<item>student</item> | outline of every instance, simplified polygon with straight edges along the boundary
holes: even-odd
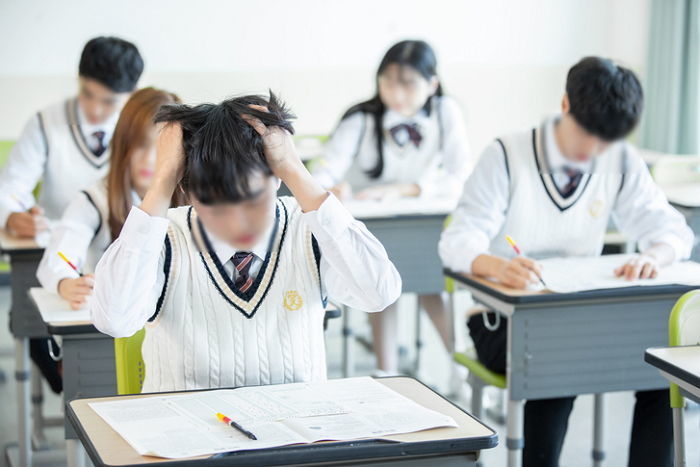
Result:
[[[30,238],[47,229],[49,220],[59,219],[69,202],[80,190],[90,186],[106,174],[109,162],[109,142],[120,110],[136,86],[144,65],[138,50],[132,43],[113,37],[98,37],[89,41],[83,49],[79,65],[79,92],[77,96],[53,105],[39,112],[28,121],[17,142],[13,147],[6,164],[0,175],[0,225],[16,236]],[[30,354],[55,393],[61,392],[62,386],[58,366],[49,356],[46,338],[32,338],[30,342]],[[32,193],[40,179],[43,183],[37,204]]]
[[[324,187],[330,188],[342,198],[350,198],[353,191],[357,199],[388,199],[402,197],[446,197],[456,204],[468,172],[469,150],[464,119],[456,101],[444,95],[437,73],[436,57],[431,47],[425,41],[407,40],[396,44],[389,49],[380,63],[377,73],[377,91],[374,97],[350,108],[343,116],[328,145],[324,160],[314,174]],[[379,369],[392,375],[398,372],[398,314],[396,304],[381,313],[369,316],[373,331],[373,341]],[[447,311],[439,295],[425,295],[419,299],[440,332],[448,351],[452,351],[451,326]]]
[[[120,235],[98,262],[93,299],[88,301],[96,328],[115,337],[129,336],[146,326],[143,354],[147,370],[143,392],[320,380],[326,377],[323,325],[325,297],[365,311],[381,310],[400,295],[400,278],[381,244],[338,201],[315,181],[301,163],[291,138],[290,114],[272,94],[269,99],[252,95],[227,100],[218,105],[165,106],[155,121],[166,123],[158,138],[156,175],[139,209],[133,206]],[[168,210],[171,195],[178,188],[178,181],[193,205]],[[276,197],[281,179],[295,197]]]
[[[106,177],[80,193],[71,201],[57,226],[52,229],[50,240],[37,270],[37,276],[43,288],[56,292],[70,303],[71,308],[78,309],[85,307],[87,298],[92,290],[94,269],[100,257],[112,241],[118,237],[131,206],[139,205],[152,180],[155,167],[155,144],[157,133],[153,119],[161,106],[181,102],[175,94],[153,88],[144,88],[134,93],[122,110],[111,140],[110,171]],[[59,257],[58,252],[65,254],[84,274],[80,277]]]
[[[671,207],[652,179],[644,163],[633,147],[623,140],[637,124],[643,107],[642,87],[633,72],[604,58],[588,57],[573,66],[568,73],[561,114],[547,119],[535,129],[502,137],[487,147],[467,183],[451,224],[444,232],[439,247],[443,264],[452,270],[493,278],[510,287],[524,288],[537,282],[540,269],[534,259],[556,256],[592,256],[601,254],[605,232],[611,217],[623,233],[637,244],[641,253],[615,270],[615,274],[628,280],[654,277],[660,268],[689,256],[693,236],[683,217]],[[672,423],[667,390],[637,392],[628,465],[661,467],[671,465]],[[528,401],[525,407],[523,465],[540,467],[557,466],[574,397]],[[492,332],[483,324],[490,314],[472,316],[468,324],[479,358],[491,371],[505,372],[506,319]],[[511,234],[530,258],[515,255],[503,237]]]
[[[144,66],[138,50],[132,43],[113,37],[99,37],[91,40],[84,46],[79,65],[79,95],[53,105],[39,112],[29,120],[17,142],[13,147],[6,165],[0,176],[0,225],[20,237],[33,237],[47,226],[47,219],[59,219],[70,200],[82,189],[90,186],[106,174],[110,156],[108,147],[120,110],[135,88]],[[40,179],[42,184],[39,200],[36,204],[32,192]]]

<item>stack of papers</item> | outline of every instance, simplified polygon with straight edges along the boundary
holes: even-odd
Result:
[[[420,215],[449,214],[455,207],[455,201],[444,198],[432,198],[409,197],[403,198],[388,199],[382,201],[366,200],[349,200],[343,203],[351,214],[358,219],[366,219],[382,217],[387,217],[411,215]]]
[[[403,396],[368,377],[313,383],[301,383],[209,391],[186,394],[128,399],[119,401],[90,403],[90,407],[129,443],[139,454],[169,458],[182,458],[242,450],[258,449],[325,440],[352,440],[362,438],[376,438],[393,434],[414,432],[439,427],[457,427],[456,422],[450,417],[426,408]],[[217,413],[226,415],[256,436],[258,440],[251,440],[242,433],[218,420]]]

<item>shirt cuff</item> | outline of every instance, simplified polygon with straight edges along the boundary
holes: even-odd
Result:
[[[170,221],[164,217],[151,216],[137,207],[133,206],[124,224],[119,237],[120,242],[122,246],[128,249],[150,251],[160,251],[163,247],[164,240]]]
[[[337,238],[345,232],[355,220],[342,203],[330,192],[326,199],[317,210],[301,214],[312,232],[319,242],[330,241],[335,238]]]
[[[674,262],[686,260],[689,258],[692,248],[691,244],[689,245],[676,235],[672,233],[665,233],[649,242],[642,251],[642,255],[645,250],[656,244],[665,244],[670,246],[674,252]]]

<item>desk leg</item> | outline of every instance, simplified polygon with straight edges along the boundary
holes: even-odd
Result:
[[[677,467],[685,467],[686,464],[685,459],[685,450],[684,427],[684,420],[683,413],[684,407],[672,407],[673,419],[674,451],[674,465]]]
[[[67,463],[68,467],[86,467],[86,454],[79,440],[75,439],[66,439],[66,447]]]
[[[420,296],[415,297],[417,301],[416,310],[415,333],[415,358],[413,368],[413,376],[417,377],[420,367],[420,357],[421,351],[423,344],[421,336],[422,309]]]
[[[520,467],[522,464],[522,450],[524,446],[523,432],[524,410],[524,400],[511,400],[509,397],[508,404],[507,427],[506,445],[508,452],[508,467]]]
[[[20,467],[28,467],[32,465],[31,431],[30,418],[31,420],[30,407],[30,389],[29,385],[30,371],[29,344],[29,339],[24,337],[15,337],[15,377],[17,389],[18,429],[19,463]]]
[[[43,392],[41,372],[35,365],[31,364],[32,369],[30,379],[32,410],[31,408],[32,430],[32,444],[34,449],[39,450],[44,450],[50,448],[44,432],[45,422],[43,414]]]
[[[343,344],[343,377],[347,378],[352,376],[354,372],[354,356],[353,352],[354,348],[354,342],[355,338],[354,333],[350,324],[349,307],[343,305],[342,310],[343,322],[342,326]]]
[[[605,456],[604,448],[605,404],[604,394],[594,394],[594,416],[593,439],[594,442],[592,454],[593,464],[594,467],[602,467]]]

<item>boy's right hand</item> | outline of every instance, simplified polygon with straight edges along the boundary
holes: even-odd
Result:
[[[7,229],[16,236],[24,238],[33,238],[39,233],[47,229],[49,224],[43,214],[43,210],[38,206],[34,206],[29,211],[23,212],[17,212],[10,214],[7,220]]]
[[[58,292],[61,297],[69,302],[71,309],[76,310],[83,309],[86,305],[86,300],[89,295],[91,295],[94,285],[94,277],[91,273],[77,278],[70,278],[62,279],[58,285]]]
[[[539,282],[538,275],[541,276],[541,270],[538,264],[533,260],[522,256],[518,256],[510,260],[504,260],[504,262],[498,270],[497,279],[506,286],[518,289],[525,289],[528,285]]]
[[[157,156],[154,183],[164,184],[172,187],[171,196],[177,184],[181,180],[184,169],[184,152],[182,130],[180,122],[158,123],[158,134],[156,146]]]

